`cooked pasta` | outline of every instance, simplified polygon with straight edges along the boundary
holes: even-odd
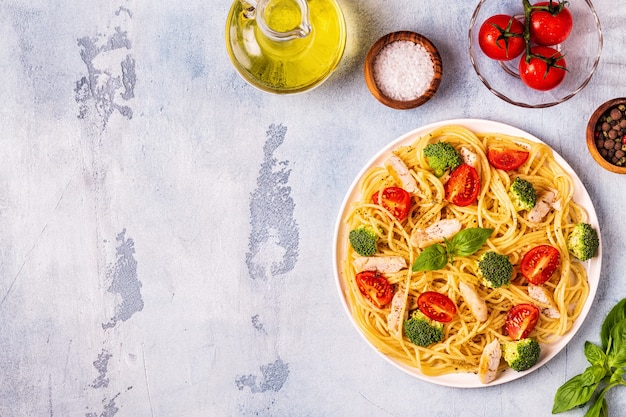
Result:
[[[382,308],[375,307],[362,295],[354,279],[358,271],[352,262],[359,256],[348,244],[347,257],[342,266],[346,297],[354,318],[367,339],[382,353],[430,376],[459,372],[477,372],[480,358],[485,346],[496,338],[502,341],[510,339],[503,329],[508,311],[515,305],[529,303],[546,308],[528,294],[528,283],[519,271],[520,260],[528,250],[540,244],[548,244],[558,249],[562,262],[550,280],[543,285],[553,298],[560,317],[551,318],[542,313],[530,336],[542,344],[551,344],[567,332],[581,313],[589,292],[585,266],[568,254],[566,238],[576,223],[588,220],[586,211],[573,200],[574,186],[573,179],[557,161],[548,145],[524,138],[495,133],[476,133],[462,126],[448,125],[436,129],[393,151],[405,164],[417,184],[417,191],[411,194],[411,206],[407,219],[400,221],[380,205],[372,202],[372,196],[386,187],[401,187],[399,179],[385,165],[373,167],[366,172],[359,183],[360,201],[354,202],[345,221],[348,231],[363,225],[371,225],[378,232],[377,256],[402,256],[406,261],[406,267],[397,272],[387,272],[383,274],[396,291],[405,294],[404,311],[416,309],[415,300],[424,291],[435,291],[447,295],[458,308],[453,320],[445,324],[443,341],[423,348],[414,344],[401,332],[392,332],[388,327],[389,304]],[[442,269],[414,273],[411,267],[422,250],[411,242],[411,234],[418,228],[425,228],[439,220],[457,218],[464,228],[492,228],[493,232],[485,244],[474,254],[464,257],[457,256]],[[480,177],[480,189],[477,200],[469,206],[458,207],[446,201],[444,189],[445,177],[439,178],[434,175],[423,154],[425,145],[439,141],[449,142],[458,150],[465,148],[477,157],[476,168]],[[553,191],[558,198],[549,211],[539,222],[528,221],[525,211],[517,211],[507,193],[509,187],[516,175],[530,181],[538,193]],[[507,256],[515,268],[510,285],[493,289],[484,285],[478,271],[478,260],[485,251],[494,251]],[[486,155],[488,147],[524,148],[530,153],[526,162],[517,170],[507,171],[491,168]],[[481,322],[474,317],[459,288],[461,282],[472,285],[488,306],[488,318]]]

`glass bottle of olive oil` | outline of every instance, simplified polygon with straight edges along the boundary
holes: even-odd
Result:
[[[333,72],[342,57],[346,43],[346,34],[345,21],[341,10],[335,0],[234,0],[228,16],[226,28],[226,42],[229,55],[236,69],[244,79],[254,86],[264,91],[282,94],[306,91],[320,84]]]

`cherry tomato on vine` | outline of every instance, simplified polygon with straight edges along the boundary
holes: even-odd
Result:
[[[477,198],[480,188],[480,179],[478,173],[475,168],[467,164],[462,164],[452,172],[449,179],[444,186],[445,196],[446,200],[457,206],[462,207],[472,204]]]
[[[420,294],[417,301],[419,310],[425,315],[432,320],[445,323],[450,322],[455,316],[457,311],[456,306],[450,298],[441,293],[433,291],[427,291],[421,294]]]
[[[377,308],[382,308],[392,300],[393,296],[393,291],[392,287],[383,275],[376,271],[363,271],[355,275],[357,286],[364,297]]]
[[[500,148],[494,147],[488,149],[487,156],[489,163],[497,169],[508,170],[513,170],[518,168],[525,163],[529,156],[529,152],[510,148]]]
[[[548,46],[556,45],[565,41],[571,33],[573,26],[573,20],[572,15],[563,2],[553,0],[552,2],[546,1],[534,4],[533,7],[541,6],[546,8],[546,10],[533,10],[530,15],[530,37],[531,41],[539,45]]]
[[[557,248],[550,245],[540,245],[533,248],[526,253],[522,259],[520,269],[523,275],[531,284],[540,285],[549,280],[560,265],[560,254]]]
[[[535,46],[530,49],[531,55],[528,59],[524,54],[519,61],[519,74],[521,79],[527,86],[540,91],[546,91],[554,88],[560,84],[563,80],[567,70],[566,62],[562,54],[553,48],[545,46]]]
[[[381,200],[379,203],[379,193],[375,193],[372,197],[373,204],[380,204],[391,213],[400,221],[404,220],[407,216],[410,208],[411,198],[410,194],[405,190],[399,187],[388,187],[383,190]]]
[[[511,308],[507,315],[505,323],[505,330],[512,339],[519,340],[528,337],[536,325],[538,321],[540,313],[539,308],[532,304],[518,304]]]
[[[521,54],[525,48],[525,42],[523,37],[524,27],[520,21],[511,16],[502,14],[498,14],[490,17],[482,24],[479,30],[478,37],[479,46],[488,57],[495,60],[510,60],[515,58]]]

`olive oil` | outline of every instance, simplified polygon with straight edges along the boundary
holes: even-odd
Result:
[[[298,4],[291,0],[281,0],[279,1],[274,1],[269,3],[264,10],[264,18],[269,28],[277,32],[287,32],[296,28],[301,23],[301,12]]]
[[[282,33],[296,30],[302,21],[302,11],[296,0],[268,0],[261,16],[241,0],[234,0],[228,18],[226,30],[227,49],[235,67],[245,80],[264,91],[285,94],[305,91],[318,85],[326,79],[337,66],[343,54],[346,43],[346,33],[345,22],[341,11],[335,0],[307,0],[308,10],[308,18],[310,29],[292,39],[285,40],[270,36],[260,28],[263,22],[257,22],[261,17],[265,24],[271,31]]]

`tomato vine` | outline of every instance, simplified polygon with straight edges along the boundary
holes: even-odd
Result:
[[[557,0],[559,1],[549,0],[548,5],[531,5],[530,0],[522,0],[524,8],[524,30],[523,37],[525,44],[525,59],[527,63],[533,58],[539,59],[545,62],[547,66],[546,73],[552,68],[558,68],[568,72],[568,69],[564,66],[556,64],[565,55],[560,53],[549,57],[537,54],[533,54],[531,51],[530,26],[531,22],[531,14],[536,11],[543,10],[555,15],[561,12],[565,7],[568,1]]]

